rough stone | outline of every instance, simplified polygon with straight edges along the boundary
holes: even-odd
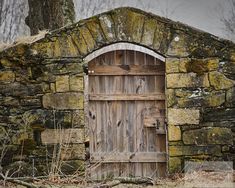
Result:
[[[175,37],[173,37],[171,42],[168,48],[167,55],[175,57],[185,57],[189,56],[188,45],[188,36],[183,33],[179,34],[173,36]]]
[[[226,91],[226,105],[232,107],[234,107],[235,105],[235,87],[231,88],[230,89]]]
[[[180,60],[179,58],[166,58],[166,73],[177,73],[179,72],[179,68]]]
[[[42,106],[41,101],[39,98],[24,98],[26,99],[21,99],[20,102],[21,105],[24,106],[40,107]]]
[[[189,109],[178,109],[168,108],[168,124],[176,125],[193,124],[199,124],[199,119],[200,113],[199,115],[199,110]]]
[[[169,157],[168,164],[168,169],[170,174],[177,173],[181,172],[182,168],[181,170],[182,166],[182,162],[181,158],[177,157]]]
[[[83,69],[82,64],[78,58],[78,60],[74,59],[76,60],[70,60],[69,62],[66,60],[52,60],[47,62],[50,64],[46,64],[44,69],[45,69],[44,71],[51,73],[53,75],[70,74],[68,73],[75,74],[81,74],[83,73]],[[38,69],[34,70],[37,71]]]
[[[42,94],[43,92],[42,85],[38,84],[30,84],[26,85],[14,82],[8,85],[0,85],[0,94],[3,93],[4,93],[5,96],[14,96],[18,97],[29,96],[34,96],[38,94]]]
[[[197,75],[201,75],[205,73],[206,72],[218,69],[219,65],[219,59],[191,59],[191,61],[187,63],[186,68],[187,66],[187,72],[193,72],[199,74]]]
[[[157,22],[157,26],[155,30],[154,38],[153,43],[153,48],[159,51],[160,52],[166,53],[165,52],[167,51],[168,45],[168,41],[170,41],[171,35],[170,29],[166,28],[165,29],[165,24],[160,22]],[[166,40],[163,40],[164,39]]]
[[[220,62],[220,69],[219,69],[227,78],[232,80],[235,81],[235,61],[225,61]]]
[[[166,78],[167,80],[166,85],[167,83],[167,88],[187,88],[204,87],[209,87],[209,83],[207,74],[206,74],[199,76],[198,77],[196,73],[187,73],[179,74],[176,73],[172,74],[167,74]]]
[[[89,31],[91,34],[96,43],[96,45],[103,44],[105,40],[105,37],[103,33],[102,32],[101,25],[100,27],[99,21],[97,17],[94,17],[92,18],[88,20],[87,19],[86,26],[89,30]]]
[[[231,129],[227,128],[214,127],[212,128],[208,127],[210,128],[204,128],[193,130],[185,131],[183,134],[183,142],[186,144],[205,145],[220,144],[233,144],[233,138]]]
[[[212,72],[210,72],[209,75],[209,79],[211,86],[215,88],[216,90],[227,89],[233,87],[235,82],[227,78],[221,73],[214,71]]]
[[[47,128],[51,129],[55,128],[59,126],[61,128],[69,128],[73,126],[72,123],[72,113],[69,111],[51,110],[37,109],[33,109],[35,110],[26,111],[23,116],[24,121],[30,126],[35,130],[36,129],[43,130]]]
[[[74,112],[73,110],[72,117],[72,126],[75,127],[84,127],[85,122],[84,121],[84,110],[75,110]]]
[[[56,79],[56,84],[55,82],[56,86],[56,92],[64,92],[69,91],[69,76],[67,75],[63,75],[65,76],[57,76]]]
[[[176,95],[178,98],[176,104],[179,105],[177,106],[182,108],[191,107],[200,107],[204,106],[209,107],[215,107],[223,105],[225,102],[225,92],[223,91],[207,91],[199,89],[195,89],[197,90],[177,90],[175,91]]]
[[[84,86],[83,77],[79,76],[80,75],[76,76],[78,75],[72,75],[74,76],[70,76],[69,81],[70,91],[82,91],[84,90]]]
[[[72,92],[69,92],[65,93],[49,93],[44,95],[43,98],[43,107],[47,108],[58,109],[83,109],[83,98],[84,98],[82,93]]]
[[[147,19],[146,21],[145,19],[144,28],[142,39],[142,42],[140,42],[147,46],[152,46],[153,44],[154,37],[156,26],[157,28],[157,24],[156,20],[152,19]]]
[[[175,104],[176,104],[175,90],[173,89],[167,89],[166,91],[167,103],[167,107],[171,107]]]
[[[15,74],[11,71],[0,71],[0,83],[3,82],[9,83],[10,82],[14,82],[15,78]]]
[[[195,146],[169,146],[169,154],[171,157],[178,156],[187,156],[202,155],[206,155],[221,156],[221,147],[217,145],[213,146],[197,146],[193,145]]]
[[[138,43],[141,41],[141,37],[142,37],[145,15],[135,12],[131,12],[131,10],[124,11],[122,10],[117,10],[113,12],[112,17],[113,18],[115,25],[114,23],[117,39],[119,40],[123,40],[130,41]]]
[[[92,51],[95,47],[96,46],[96,42],[94,41],[93,37],[87,27],[83,26],[82,25],[79,29],[79,30],[85,41],[87,45],[88,51]]]
[[[84,143],[84,129],[45,129],[45,130],[41,132],[41,140],[43,144],[53,144],[60,143],[60,144],[67,143],[71,143],[76,144]]]
[[[169,125],[168,128],[168,140],[171,141],[176,141],[181,140],[181,130],[179,126]]]
[[[231,122],[235,121],[235,115],[234,117],[235,112],[235,108],[219,108],[213,109],[214,108],[210,109],[206,109],[202,115],[203,115],[203,121],[206,122],[218,122],[218,123],[222,121],[233,121]]]
[[[10,97],[6,97],[2,100],[4,101],[1,101],[1,105],[6,106],[13,106],[16,107],[20,105],[18,104],[20,104],[18,99],[14,97],[12,97],[8,96]]]
[[[109,41],[114,41],[116,40],[116,36],[115,32],[114,25],[112,18],[110,15],[100,15],[99,18],[100,23],[101,27],[106,39]]]
[[[233,145],[233,134],[231,130],[232,129],[224,128],[214,127],[216,128],[212,128],[208,130],[208,133],[207,138],[208,144],[226,144]]]

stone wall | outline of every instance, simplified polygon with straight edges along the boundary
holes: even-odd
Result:
[[[51,169],[47,167],[47,164],[59,162],[63,173],[71,173],[79,169],[84,170],[85,151],[84,140],[83,83],[83,68],[77,59],[51,60],[46,60],[21,65],[16,61],[10,61],[6,59],[1,59],[0,84],[0,105],[0,120],[1,128],[0,132],[2,144],[1,150],[4,157],[2,164],[3,167],[17,169],[19,165],[23,165],[23,168],[27,168],[26,175],[32,175],[33,159],[36,170],[34,175],[45,175],[49,173]],[[55,153],[61,152],[61,158],[55,161]],[[25,163],[18,163],[23,160]]]
[[[84,170],[85,149],[84,110],[84,86],[83,81],[85,73],[83,58],[96,50],[117,42],[127,42],[141,45],[154,51],[166,57],[166,86],[167,104],[169,171],[171,173],[182,170],[185,162],[189,160],[195,161],[206,160],[235,160],[234,142],[235,126],[235,45],[231,42],[220,39],[207,33],[202,32],[179,23],[131,8],[119,8],[77,23],[53,32],[42,39],[30,44],[19,44],[0,53],[0,115],[1,165],[6,169],[16,169],[19,165],[23,167],[18,175],[32,175],[33,163],[35,168],[35,175],[45,175],[55,169],[49,164],[55,164],[55,157],[58,153],[62,158],[58,164],[64,173],[71,173],[77,170]]]
[[[234,139],[235,133],[235,117],[234,80],[234,74],[225,73],[229,66],[230,71],[235,68],[235,62],[225,62],[221,61],[217,58],[207,58],[203,59],[187,58],[167,58],[166,62],[167,84],[168,130],[169,152],[169,168],[170,172],[181,171],[185,162],[190,161],[216,160],[223,161],[234,161],[235,157]]]

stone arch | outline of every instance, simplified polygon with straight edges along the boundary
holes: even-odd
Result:
[[[166,57],[198,57],[202,58],[220,56],[221,58],[228,59],[231,57],[230,51],[234,52],[233,45],[232,43],[223,41],[217,37],[177,22],[172,21],[134,8],[118,8],[81,21],[73,25],[48,34],[46,37],[34,43],[30,47],[32,53],[49,58],[72,57],[80,57],[82,58],[98,49],[111,44],[119,42],[127,42],[140,45],[150,49]]]

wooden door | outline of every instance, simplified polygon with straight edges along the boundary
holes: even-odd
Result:
[[[166,171],[166,147],[165,112],[165,64],[156,58],[140,52],[128,50],[120,50],[106,53],[92,60],[88,65],[89,73],[89,86],[88,121],[90,141],[90,174],[93,179],[98,179],[116,176],[133,177],[139,176],[156,178],[164,176]]]

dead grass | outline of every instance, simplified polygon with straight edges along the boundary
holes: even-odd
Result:
[[[110,188],[108,187],[121,188],[143,188],[141,187],[150,188],[231,188],[235,187],[234,176],[235,178],[235,173],[230,171],[231,172],[214,172],[198,171],[200,172],[195,172],[184,174],[177,174],[172,177],[169,177],[164,179],[160,179],[155,182],[155,185],[135,184],[126,184],[122,183],[118,184],[114,184],[114,186],[106,186],[112,184],[111,179],[110,181],[95,183],[89,183],[85,182],[79,177],[71,179],[69,177],[65,178],[58,178],[56,182],[52,182],[48,180],[44,179],[43,180],[35,179],[34,184],[39,187],[50,188],[48,187],[57,188],[75,188],[84,187],[92,188],[105,187]],[[7,183],[5,187],[13,187],[11,188],[18,187],[11,183]],[[0,182],[0,188],[2,187],[1,184],[3,182]],[[23,186],[20,187],[23,188]]]

